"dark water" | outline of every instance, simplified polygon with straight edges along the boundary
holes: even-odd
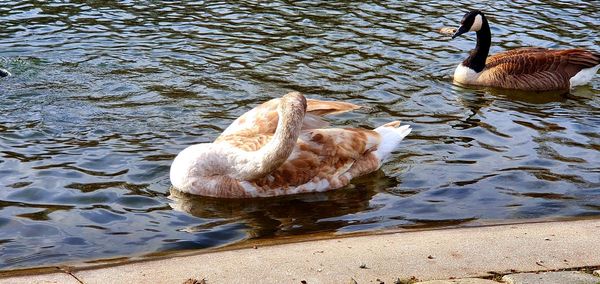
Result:
[[[0,1],[0,65],[14,74],[0,81],[0,269],[18,268],[100,258],[136,255],[168,250],[213,247],[247,239],[321,232],[347,232],[388,228],[457,225],[475,221],[600,215],[600,76],[568,95],[503,92],[460,88],[450,82],[454,67],[474,44],[474,34],[453,41],[435,32],[441,26],[457,26],[470,1],[446,1],[430,3],[419,1],[296,1],[271,1],[199,2],[179,5],[150,1],[67,3],[48,4],[43,1]],[[261,200],[234,201],[169,196],[168,170],[172,158],[189,144],[211,141],[236,117],[261,102],[292,90],[302,91],[310,97],[344,100],[368,107],[364,110],[332,118],[334,125],[373,127],[398,118],[415,128],[383,170],[355,181],[352,187],[328,193]],[[598,1],[505,1],[476,6],[486,10],[492,24],[494,52],[522,46],[599,48],[600,5]]]

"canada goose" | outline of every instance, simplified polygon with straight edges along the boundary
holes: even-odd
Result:
[[[491,36],[489,24],[484,14],[478,10],[474,10],[465,14],[458,29],[451,38],[453,39],[469,31],[475,31],[477,35],[477,45],[470,53],[469,57],[459,64],[454,73],[454,81],[466,85],[477,85],[513,89],[537,91],[568,90],[573,87],[586,84],[591,80],[600,67],[600,54],[581,49],[555,50],[537,47],[520,48],[496,54],[488,57],[489,50],[491,43]]]
[[[235,198],[265,197],[310,192],[319,192],[342,187],[348,184],[351,179],[377,170],[399,143],[412,130],[406,125],[401,127],[398,121],[391,122],[372,130],[352,128],[323,128],[328,125],[319,116],[350,111],[360,107],[350,103],[307,100],[299,92],[291,92],[281,98],[273,99],[262,104],[239,117],[212,143],[203,143],[190,146],[179,153],[173,161],[170,171],[170,179],[174,189],[193,194],[216,197]]]

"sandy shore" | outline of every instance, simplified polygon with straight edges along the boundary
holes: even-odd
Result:
[[[473,277],[485,278],[518,272],[569,269],[600,266],[600,220],[531,223],[408,232],[395,232],[263,246],[171,257],[152,260],[122,263],[117,265],[75,265],[67,269],[46,270],[47,274],[15,276],[22,272],[1,272],[0,283],[182,283],[189,278],[206,279],[207,283],[306,283],[390,283],[411,279],[416,280],[449,279]]]

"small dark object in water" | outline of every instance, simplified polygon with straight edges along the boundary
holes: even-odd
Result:
[[[4,69],[0,68],[0,77],[6,77],[11,76],[11,73],[8,71]]]
[[[437,31],[442,34],[451,36],[455,34],[457,30],[457,28],[448,27],[444,27]]]

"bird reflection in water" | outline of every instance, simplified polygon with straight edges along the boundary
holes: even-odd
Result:
[[[349,220],[345,218],[341,220],[325,220],[357,213],[373,209],[370,200],[377,194],[397,185],[396,179],[387,176],[380,170],[366,176],[353,180],[352,184],[342,189],[319,193],[314,193],[268,198],[228,199],[223,199],[197,196],[184,193],[171,188],[169,198],[173,201],[169,204],[174,210],[186,212],[196,217],[216,220],[203,225],[187,228],[187,232],[196,232],[205,231],[215,226],[231,223],[243,223],[247,228],[247,238],[259,238],[294,235],[313,233],[334,232],[346,226],[359,224],[362,220]]]

